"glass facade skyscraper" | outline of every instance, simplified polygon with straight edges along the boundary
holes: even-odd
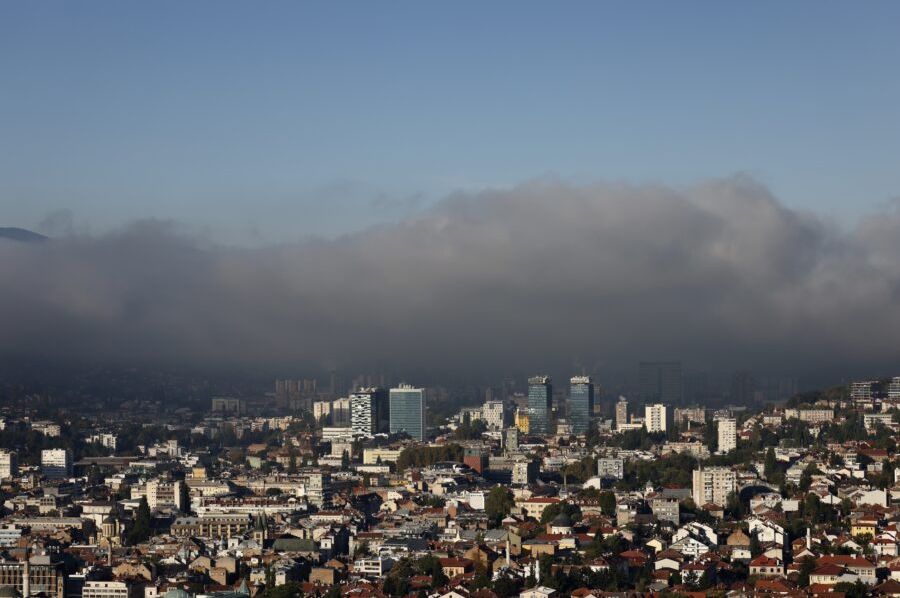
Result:
[[[552,388],[551,381],[549,376],[536,376],[528,379],[528,401],[529,433],[542,435],[550,433],[550,429],[552,412]]]
[[[425,422],[425,388],[415,388],[409,385],[400,385],[399,387],[390,389],[389,396],[389,403],[390,433],[394,434],[404,432],[413,438],[421,441],[425,440],[426,427]]]
[[[570,391],[567,408],[567,419],[573,434],[580,435],[586,433],[590,426],[594,402],[594,386],[592,380],[589,376],[575,376],[570,379]]]

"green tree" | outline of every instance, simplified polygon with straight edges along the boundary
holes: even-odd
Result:
[[[485,500],[485,511],[494,526],[499,525],[500,521],[509,513],[514,504],[513,496],[509,489],[503,486],[496,486],[490,490]]]
[[[615,515],[616,509],[616,501],[615,494],[610,491],[605,491],[601,493],[599,498],[602,515],[611,516]]]
[[[152,536],[152,516],[145,496],[142,496],[135,514],[133,525],[127,537],[128,544],[133,545],[138,544],[147,540]]]

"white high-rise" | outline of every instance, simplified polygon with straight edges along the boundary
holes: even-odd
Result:
[[[645,406],[645,427],[649,433],[666,432],[668,428],[667,423],[667,415],[668,409],[666,405],[662,404],[649,404]]]
[[[694,503],[698,507],[711,503],[722,507],[726,505],[729,494],[736,491],[736,473],[728,467],[711,467],[694,470],[692,476],[692,495]]]
[[[18,475],[18,468],[17,455],[15,452],[4,450],[0,450],[0,479],[9,479]]]
[[[350,395],[350,416],[353,435],[370,438],[377,433],[377,397],[375,392],[370,392],[362,388],[359,392]]]
[[[723,418],[718,420],[717,426],[718,438],[718,447],[717,452],[724,454],[736,448],[736,420],[733,418]]]

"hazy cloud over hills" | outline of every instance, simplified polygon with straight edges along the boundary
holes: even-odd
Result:
[[[10,354],[198,364],[242,363],[248,366],[333,363],[351,370],[390,364],[395,371],[545,370],[574,363],[626,364],[642,358],[674,357],[720,367],[743,367],[804,373],[883,369],[900,363],[900,209],[888,209],[850,231],[839,230],[816,216],[789,210],[755,181],[740,176],[677,190],[662,186],[601,184],[576,187],[546,179],[507,190],[452,196],[411,219],[338,238],[251,249],[222,247],[184,234],[169,222],[140,222],[110,235],[61,237],[45,243],[1,243],[0,351]]]

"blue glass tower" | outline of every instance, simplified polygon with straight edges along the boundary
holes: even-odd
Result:
[[[590,426],[591,418],[593,412],[594,396],[594,386],[589,376],[575,376],[570,379],[570,391],[567,409],[567,419],[574,434],[579,435],[586,433]]]
[[[536,376],[528,379],[528,402],[529,432],[534,434],[545,435],[550,433],[552,409],[552,389],[550,376]]]
[[[389,396],[390,407],[389,411],[390,433],[394,434],[404,432],[413,438],[421,441],[425,440],[426,427],[425,422],[425,389],[417,388],[407,385],[400,385],[399,387],[390,389]]]

